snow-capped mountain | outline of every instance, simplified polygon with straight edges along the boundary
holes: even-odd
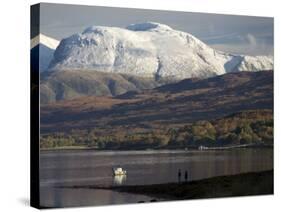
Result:
[[[147,23],[135,24],[130,25],[126,28],[95,26],[87,28],[84,32],[73,35],[61,41],[54,54],[54,57],[50,65],[50,69],[55,70],[84,70],[126,74],[144,77],[152,77],[156,79],[163,78],[170,78],[181,79],[193,77],[208,77],[236,71],[248,71],[273,70],[273,58],[265,56],[257,56],[235,55],[226,53],[213,49],[192,35],[181,31],[175,30],[166,25],[152,22]]]
[[[39,65],[40,72],[45,71],[47,70],[49,65],[53,58],[53,55],[55,50],[59,44],[59,41],[55,39],[42,34],[39,34],[31,40],[31,54],[37,57],[38,57],[38,55],[34,55],[37,54],[39,54]]]

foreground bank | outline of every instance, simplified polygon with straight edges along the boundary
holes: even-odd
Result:
[[[225,197],[236,196],[259,195],[273,194],[273,170],[268,171],[257,172],[227,176],[214,177],[207,179],[184,183],[172,183],[155,185],[133,186],[114,187],[111,189],[121,192],[125,192],[142,194],[149,195],[166,199],[186,199],[209,198]]]
[[[114,191],[132,193],[137,194],[141,194],[151,196],[157,199],[176,200],[207,198],[230,197],[237,196],[260,195],[273,194],[273,170],[268,170],[270,171],[254,172],[234,175],[228,176],[222,176],[188,182],[176,183],[154,184],[155,185],[115,186],[110,187],[96,186],[74,186],[71,188],[99,189],[109,189]]]

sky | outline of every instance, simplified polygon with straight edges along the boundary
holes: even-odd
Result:
[[[187,32],[195,36],[210,46],[216,49],[231,53],[253,55],[273,55],[274,29],[274,19],[269,17],[240,16],[183,12],[173,11],[134,9],[106,7],[84,6],[61,4],[52,4],[44,3],[40,5],[40,32],[46,35],[54,38],[60,40],[76,33],[80,33],[90,26],[111,26],[124,28],[130,24],[135,23],[140,23],[150,21],[157,22],[168,25],[174,29]]]

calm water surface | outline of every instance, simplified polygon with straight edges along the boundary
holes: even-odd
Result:
[[[175,151],[171,150],[155,151],[91,151],[87,150],[59,151],[42,151],[40,158],[40,190],[41,206],[50,207],[63,207],[131,203],[135,203],[141,201],[149,201],[154,198],[147,196],[115,192],[110,190],[59,188],[58,186],[89,185],[137,185],[152,184],[172,182],[178,182],[178,170],[188,171],[188,180],[196,180],[215,176],[228,175],[247,172],[268,170],[273,168],[273,149],[232,149],[234,150],[186,151]],[[127,177],[112,177],[112,167],[119,165],[127,170]]]

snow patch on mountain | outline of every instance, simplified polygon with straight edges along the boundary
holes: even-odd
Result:
[[[51,49],[54,49],[55,50],[59,44],[60,41],[57,40],[51,37],[47,36],[43,34],[40,34],[31,39],[31,49],[33,48],[40,43],[41,44],[42,44]]]
[[[254,71],[265,70],[269,69],[270,66],[272,70],[273,68],[273,57],[261,56],[254,56],[256,57],[250,56],[244,56],[240,63],[237,67],[237,70],[240,71],[245,71],[250,70]]]
[[[143,77],[183,79],[193,77],[199,77],[203,78],[235,71],[248,71],[273,70],[273,57],[261,56],[256,57],[250,56],[229,54],[213,49],[189,33],[175,30],[166,25],[153,22],[146,23],[134,24],[130,25],[126,28],[95,26],[90,27],[86,29],[81,33],[73,35],[61,41],[54,54],[54,57],[50,65],[50,70],[85,70],[116,73],[121,73]]]

